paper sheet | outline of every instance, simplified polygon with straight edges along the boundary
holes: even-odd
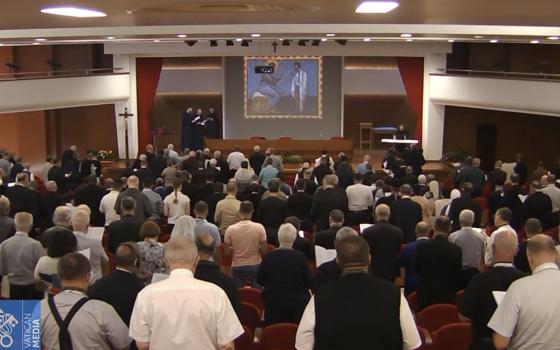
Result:
[[[156,283],[167,279],[169,276],[168,274],[158,273],[154,273],[152,277],[151,283]]]
[[[301,238],[304,238],[304,231],[300,230],[298,233]]]
[[[103,236],[105,229],[104,227],[89,227],[88,229],[87,236],[88,236],[95,239],[99,241],[102,241]]]
[[[336,258],[336,250],[332,249],[328,250],[320,246],[315,246],[315,250],[316,266],[319,267],[319,266]]]
[[[372,224],[361,224],[359,225],[360,233],[362,233],[363,235],[364,230],[374,225]]]
[[[507,292],[499,291],[492,291],[492,294],[497,305],[501,305],[500,304],[504,297],[506,293]]]

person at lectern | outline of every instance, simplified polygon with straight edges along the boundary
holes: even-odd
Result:
[[[203,123],[205,119],[201,108],[197,108],[196,114],[192,120],[193,134],[192,140],[192,145],[191,150],[202,150],[204,146],[204,139],[205,126]]]
[[[305,101],[307,93],[307,73],[303,70],[300,62],[295,62],[293,66],[294,76],[292,80],[291,89],[291,95],[294,101],[295,107],[298,114],[303,114],[304,112]]]
[[[181,143],[181,151],[187,148],[192,149],[193,139],[193,121],[194,115],[193,117],[192,107],[188,107],[182,115]]]
[[[410,138],[409,133],[405,128],[403,124],[398,125],[398,129],[395,134],[395,139],[400,140],[409,140]],[[405,150],[406,146],[405,144],[399,144],[395,145],[395,147],[398,152],[402,152]]]

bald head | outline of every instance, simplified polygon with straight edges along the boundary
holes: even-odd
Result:
[[[128,177],[127,182],[127,186],[130,188],[139,188],[139,179],[137,176],[131,175],[133,176]]]
[[[379,204],[375,209],[375,217],[377,221],[388,221],[390,217],[390,209],[388,205],[384,204]]]
[[[86,232],[90,222],[90,215],[86,212],[82,210],[77,210],[72,216],[71,222],[74,231],[82,232]]]
[[[403,196],[411,196],[413,193],[412,187],[408,184],[405,184],[400,187],[400,194]]]
[[[60,206],[55,209],[53,217],[53,221],[55,225],[67,227],[71,226],[71,222],[72,213],[69,207],[65,206]]]
[[[525,223],[524,227],[527,238],[530,239],[536,235],[542,232],[542,226],[540,220],[535,218],[529,218]]]
[[[164,249],[165,249],[164,256],[166,262],[170,271],[177,269],[188,269],[194,272],[198,261],[198,250],[194,241],[184,237],[174,237],[166,243]]]
[[[50,192],[56,192],[58,189],[57,185],[55,181],[48,181],[46,184],[46,189]]]
[[[546,263],[556,263],[557,259],[557,252],[555,248],[555,244],[553,239],[549,236],[542,234],[537,234],[527,242],[527,255],[530,267],[533,272],[536,268]]]
[[[348,237],[353,236],[358,236],[358,232],[350,227],[345,226],[339,229],[336,234],[334,244],[336,248],[337,243]]]
[[[335,187],[338,183],[338,176],[333,174],[329,174],[331,175],[326,175],[323,180],[323,185],[327,187]]]
[[[7,197],[3,196],[0,196],[0,216],[8,216],[10,211],[11,206],[10,201]]]
[[[429,233],[430,229],[430,225],[426,222],[422,221],[417,223],[415,229],[416,237],[418,238],[423,237],[427,237]]]
[[[135,242],[128,242],[119,245],[115,253],[115,262],[117,267],[120,267],[125,269],[134,271],[136,268],[136,264],[138,260],[138,249]]]
[[[492,256],[493,264],[498,263],[509,263],[513,262],[514,257],[517,253],[518,247],[518,238],[516,233],[509,230],[505,230],[497,233],[494,238],[492,245]]]

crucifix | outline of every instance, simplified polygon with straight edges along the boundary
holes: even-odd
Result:
[[[271,45],[273,46],[273,50],[275,54],[277,52],[277,48],[278,44],[275,40]]]
[[[123,113],[118,114],[124,118],[125,126],[125,145],[126,167],[130,167],[129,147],[128,125],[128,117],[130,117],[134,115],[130,113],[129,114],[126,106]]]

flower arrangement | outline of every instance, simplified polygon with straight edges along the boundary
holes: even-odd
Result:
[[[114,160],[115,158],[115,156],[112,150],[99,150],[97,154],[99,160],[108,161]]]

